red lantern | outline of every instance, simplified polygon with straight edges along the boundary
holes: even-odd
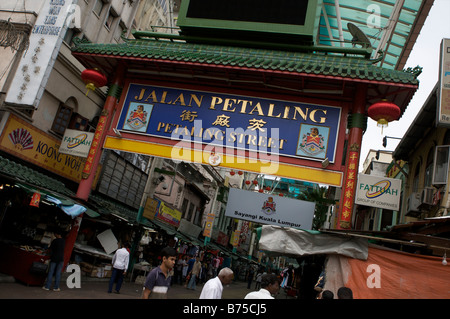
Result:
[[[233,176],[235,175],[235,172],[234,171],[230,171],[230,175]]]
[[[238,175],[242,175],[244,173],[242,171],[238,171]]]
[[[248,185],[250,185],[251,182],[248,180],[244,182]]]
[[[265,191],[263,189],[259,189],[258,191],[259,193],[263,193]]]
[[[386,100],[381,100],[383,101],[375,103],[368,108],[368,114],[371,119],[377,121],[377,125],[383,127],[381,128],[387,127],[389,122],[396,120],[400,117],[401,111],[399,107],[393,103]]]
[[[266,189],[266,191],[270,191],[271,189],[272,188],[268,186],[264,189]]]
[[[81,77],[84,82],[86,85],[87,91],[86,95],[88,94],[89,90],[95,90],[95,88],[104,87],[107,83],[107,77],[97,69],[93,69],[86,69],[81,73]]]
[[[282,197],[285,195],[283,193],[279,193],[279,196]]]
[[[253,180],[253,183],[254,185],[258,185],[258,181],[257,180]]]

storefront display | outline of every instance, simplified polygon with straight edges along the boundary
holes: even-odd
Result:
[[[23,183],[19,183],[7,177],[1,177],[0,182],[0,203],[2,208],[0,218],[0,272],[11,276],[20,281],[30,285],[41,285],[45,281],[46,273],[33,271],[33,263],[46,263],[50,257],[48,249],[53,238],[53,232],[62,231],[66,236],[77,229],[73,227],[74,219],[50,201],[47,201],[45,196],[36,196],[37,192],[30,192],[31,186],[25,187]],[[66,246],[70,245],[69,241]]]

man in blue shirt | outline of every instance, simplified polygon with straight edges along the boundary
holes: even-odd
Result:
[[[177,255],[176,250],[170,247],[166,247],[161,251],[161,255],[162,261],[160,265],[152,269],[148,275],[145,281],[143,290],[142,299],[166,299],[168,290],[170,286],[171,278],[171,272],[175,264]]]

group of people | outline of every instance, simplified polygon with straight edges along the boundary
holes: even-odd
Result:
[[[337,292],[337,299],[353,299],[353,293],[351,289],[347,287],[340,287]],[[332,291],[328,290],[324,290],[322,291],[321,291],[317,299],[334,299],[334,294]]]
[[[233,281],[234,271],[228,267],[221,267],[222,263],[217,256],[202,263],[199,256],[183,256],[179,258],[177,251],[171,247],[165,247],[160,253],[161,263],[150,271],[145,280],[142,295],[142,299],[158,299],[167,298],[167,294],[172,282],[172,276],[177,283],[185,283],[186,288],[195,290],[198,281],[204,283],[199,299],[221,299],[224,286],[228,285]],[[259,270],[256,276],[255,290],[246,295],[244,299],[273,299],[280,289],[281,280],[276,274],[263,272]],[[114,292],[119,293],[126,273],[127,273],[130,255],[130,245],[126,242],[114,255],[112,261],[112,274],[109,282],[108,293],[113,291],[114,284],[116,284]],[[55,279],[54,290],[59,291],[60,276],[63,263],[65,242],[60,233],[56,233],[56,238],[49,247],[52,253],[47,281],[42,289],[49,290],[54,275]],[[342,287],[337,290],[337,299],[353,299],[353,294],[350,288]],[[332,291],[320,289],[319,299],[335,299]],[[248,290],[255,275],[254,269],[250,266],[247,271]],[[323,276],[316,287],[323,287]]]
[[[223,264],[223,258],[217,257],[204,258],[201,260],[200,256],[196,256],[184,254],[179,257],[176,263],[174,270],[174,283],[182,285],[189,289],[195,290],[198,283],[206,283],[210,279],[217,276],[218,272]]]

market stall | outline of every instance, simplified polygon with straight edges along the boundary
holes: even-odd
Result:
[[[450,280],[450,273],[446,264],[445,258],[401,251],[379,245],[369,244],[368,238],[347,234],[338,234],[327,232],[313,232],[275,226],[264,226],[259,229],[260,235],[259,248],[274,256],[282,255],[295,257],[299,260],[310,257],[321,256],[326,256],[323,266],[325,277],[323,289],[332,291],[336,297],[337,289],[343,286],[351,288],[355,299],[446,299],[450,298],[448,287]],[[419,244],[372,236],[370,240],[407,245],[417,245]]]
[[[0,180],[0,204],[1,209],[0,222],[0,272],[11,276],[20,281],[30,285],[41,285],[45,280],[45,271],[41,272],[35,271],[34,263],[46,263],[49,258],[48,249],[56,231],[62,231],[66,240],[66,251],[71,251],[73,243],[67,239],[75,236],[78,230],[79,220],[77,216],[83,213],[87,209],[69,200],[63,202],[66,198],[40,188],[2,176]],[[65,266],[68,261],[68,256],[65,256]]]

